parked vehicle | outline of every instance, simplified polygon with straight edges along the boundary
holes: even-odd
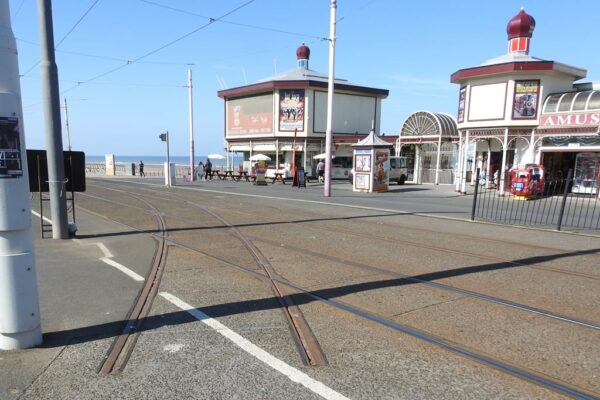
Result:
[[[407,157],[390,157],[390,166],[389,179],[390,183],[393,181],[398,183],[399,185],[403,185],[407,179],[408,175],[407,164]]]
[[[406,181],[408,176],[407,163],[407,157],[390,157],[389,183],[394,182],[398,183],[399,185],[403,185]],[[349,182],[353,184],[354,169],[352,169],[348,175]]]
[[[511,175],[511,192],[513,195],[528,198],[542,195],[544,190],[544,170],[542,166],[535,164],[528,164],[522,168],[514,168],[510,171]]]

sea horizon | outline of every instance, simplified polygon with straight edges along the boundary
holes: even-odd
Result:
[[[137,165],[141,160],[146,165],[155,165],[153,164],[161,165],[167,161],[166,156],[138,155],[115,155],[115,163],[118,164],[134,163]],[[189,155],[184,156],[174,155],[170,157],[170,162],[179,165],[189,165]],[[105,163],[105,155],[89,155],[85,154],[85,161],[91,163]],[[216,166],[227,165],[227,159],[211,159],[211,163]],[[208,157],[205,155],[198,155],[194,157],[196,166],[201,161],[205,164]],[[233,158],[234,165],[242,161],[243,157],[235,154]]]

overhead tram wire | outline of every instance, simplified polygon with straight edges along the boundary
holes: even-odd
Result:
[[[69,30],[59,41],[54,47],[55,51],[60,45],[75,29],[91,11],[97,4],[100,0],[95,0],[88,8],[78,20]],[[25,76],[40,64],[41,61],[37,61],[34,65],[25,71],[21,76]]]
[[[224,24],[239,26],[247,28],[291,35],[295,36],[311,38],[321,40],[321,41],[328,40],[328,38],[322,36],[318,36],[310,34],[288,31],[272,28],[240,23],[229,21],[220,20],[216,21],[216,20],[212,22],[218,22]],[[153,1],[147,0],[139,0],[144,3],[145,3],[177,12],[198,17],[203,18],[209,20],[214,20],[210,17],[206,16],[185,10],[180,9],[159,3]]]
[[[113,57],[72,51],[64,50],[58,50],[57,48],[56,52],[59,53],[67,54],[85,57],[94,58],[112,61],[126,62],[128,60],[121,58]],[[170,65],[181,65],[192,66],[196,64],[189,62],[178,62],[156,61],[141,61],[140,64]],[[39,46],[39,43],[34,42],[30,41],[24,39],[16,38],[17,41],[25,43],[31,45],[35,46]]]
[[[254,2],[256,0],[249,0],[244,3],[221,16],[217,18],[211,18],[209,22],[192,31],[177,38],[137,58],[133,60],[129,60],[124,64],[86,80],[78,82],[78,83],[62,92],[63,94],[72,90],[82,85],[103,77],[113,73],[139,61],[164,49],[184,39],[222,19],[230,15]]]

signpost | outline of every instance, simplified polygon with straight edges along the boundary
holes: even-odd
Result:
[[[172,184],[171,179],[171,166],[170,161],[169,140],[169,134],[167,130],[166,132],[159,135],[160,140],[167,143],[166,144],[167,158],[167,163],[165,167],[165,183],[167,187],[171,187]]]

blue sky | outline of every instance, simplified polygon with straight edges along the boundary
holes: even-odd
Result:
[[[295,49],[304,41],[311,49],[310,69],[328,72],[328,44],[320,39],[329,35],[329,0],[306,0],[295,2],[274,0],[205,0],[53,0],[54,30],[61,99],[67,98],[72,147],[92,155],[163,155],[165,150],[157,135],[168,129],[171,135],[171,155],[187,155],[189,142],[187,72],[191,67],[194,78],[194,111],[196,155],[223,152],[224,106],[216,91],[241,86],[296,67]],[[387,89],[391,92],[382,107],[382,133],[397,134],[406,117],[415,111],[426,110],[456,114],[458,87],[448,82],[450,75],[458,69],[476,66],[507,51],[506,24],[522,7],[536,19],[530,54],[536,57],[561,62],[589,70],[585,81],[600,81],[600,58],[597,54],[600,32],[595,21],[600,12],[598,0],[526,0],[468,1],[338,0],[338,14],[335,75],[358,84]],[[36,0],[9,0],[13,30],[17,39],[27,148],[45,148],[39,65],[39,32]],[[208,18],[217,19],[238,8],[222,20],[208,25]],[[63,145],[67,142],[63,115]],[[179,38],[174,44],[153,52]]]

